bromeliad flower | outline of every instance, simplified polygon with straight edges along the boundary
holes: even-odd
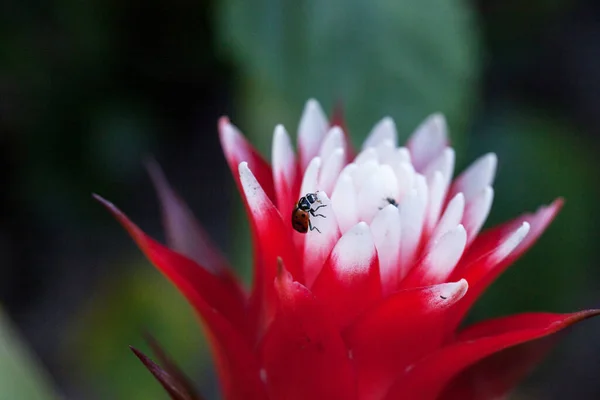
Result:
[[[125,227],[152,263],[179,288],[196,310],[206,328],[225,399],[491,399],[506,394],[542,356],[548,345],[540,339],[599,312],[587,311],[570,314],[529,313],[489,320],[461,330],[460,322],[476,300],[493,281],[536,241],[563,205],[561,200],[487,231],[479,233],[492,205],[496,155],[487,153],[453,180],[455,151],[449,146],[444,116],[434,114],[415,130],[405,147],[398,147],[395,123],[386,117],[374,127],[356,158],[342,129],[329,123],[317,101],[308,101],[298,129],[298,157],[294,151],[288,134],[282,126],[275,127],[271,165],[264,161],[226,117],[219,121],[220,138],[227,159],[244,200],[250,221],[254,246],[254,273],[251,291],[246,295],[225,261],[155,165],[150,169],[163,206],[169,248],[148,237],[111,203],[101,200]],[[138,353],[175,399],[179,397],[177,380]]]

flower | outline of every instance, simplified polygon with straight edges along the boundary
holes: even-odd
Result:
[[[251,224],[254,252],[253,286],[247,295],[183,201],[174,193],[155,164],[150,169],[162,203],[169,248],[150,238],[109,202],[101,200],[129,232],[152,263],[176,285],[194,307],[207,331],[225,399],[491,399],[505,394],[537,363],[551,342],[541,339],[600,311],[592,310],[570,314],[526,313],[484,321],[463,329],[458,324],[485,289],[538,239],[562,206],[560,199],[536,211],[480,233],[492,205],[496,155],[485,154],[452,181],[455,155],[449,144],[444,116],[433,114],[418,127],[404,147],[398,147],[394,120],[386,117],[374,127],[356,157],[342,128],[330,124],[317,101],[309,100],[298,127],[298,157],[283,126],[275,128],[270,166],[224,116],[218,123],[224,153],[244,200]],[[314,194],[308,216],[314,229],[305,234],[294,231],[290,220],[300,196]],[[166,382],[157,365],[138,353],[167,389],[176,379]]]

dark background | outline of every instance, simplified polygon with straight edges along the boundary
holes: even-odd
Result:
[[[327,110],[343,101],[353,142],[359,144],[373,124],[386,114],[393,116],[404,139],[426,115],[439,110],[447,114],[460,168],[484,152],[495,151],[500,159],[494,206],[487,225],[494,224],[564,195],[567,204],[538,245],[491,287],[470,318],[475,319],[534,309],[561,312],[600,306],[598,160],[600,121],[600,5],[593,1],[544,0],[518,1],[399,0],[352,1],[223,0],[75,1],[3,0],[0,4],[0,295],[4,311],[0,348],[0,386],[8,398],[47,399],[52,391],[70,399],[165,399],[165,395],[126,347],[131,343],[145,350],[141,332],[150,330],[198,382],[204,393],[216,393],[216,384],[202,334],[184,300],[150,267],[123,231],[90,196],[95,191],[113,201],[146,231],[162,239],[158,205],[142,162],[153,154],[175,187],[244,276],[249,266],[249,245],[238,197],[218,145],[216,122],[221,115],[228,114],[268,157],[274,124],[282,122],[294,133],[304,101],[315,96]],[[600,320],[575,328],[515,398],[600,398]]]

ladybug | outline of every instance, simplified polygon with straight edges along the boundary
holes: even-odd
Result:
[[[309,231],[315,230],[320,233],[321,233],[317,227],[313,226],[310,220],[310,216],[327,218],[322,214],[317,214],[316,211],[321,208],[325,207],[318,198],[317,193],[308,193],[299,199],[294,208],[291,217],[292,227],[297,231],[304,234]],[[316,203],[320,204],[315,209],[311,207]]]

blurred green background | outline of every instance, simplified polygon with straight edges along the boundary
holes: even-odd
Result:
[[[162,239],[158,204],[141,162],[151,153],[161,163],[172,183],[243,275],[247,275],[250,257],[247,231],[230,228],[245,224],[238,211],[240,202],[218,146],[216,120],[229,114],[267,157],[274,124],[283,123],[294,133],[304,101],[313,96],[329,111],[338,101],[344,104],[352,140],[358,145],[375,122],[385,115],[393,116],[404,139],[426,115],[439,110],[447,114],[460,169],[483,152],[496,151],[500,159],[494,206],[487,225],[494,224],[564,195],[566,206],[536,247],[494,284],[469,318],[473,320],[520,311],[541,310],[564,312],[600,306],[599,232],[600,214],[595,211],[599,197],[600,67],[600,4],[591,0],[474,1],[444,0],[298,0],[229,0],[63,1],[7,0],[0,2],[0,206],[0,299],[4,311],[0,323],[0,397],[14,399],[161,399],[167,396],[128,349],[130,344],[147,351],[142,332],[151,331],[210,398],[218,391],[203,336],[187,304],[147,262],[116,223],[89,195],[95,191],[114,201],[150,234]],[[525,398],[600,398],[600,321],[591,321],[573,330],[549,360],[520,391]]]

